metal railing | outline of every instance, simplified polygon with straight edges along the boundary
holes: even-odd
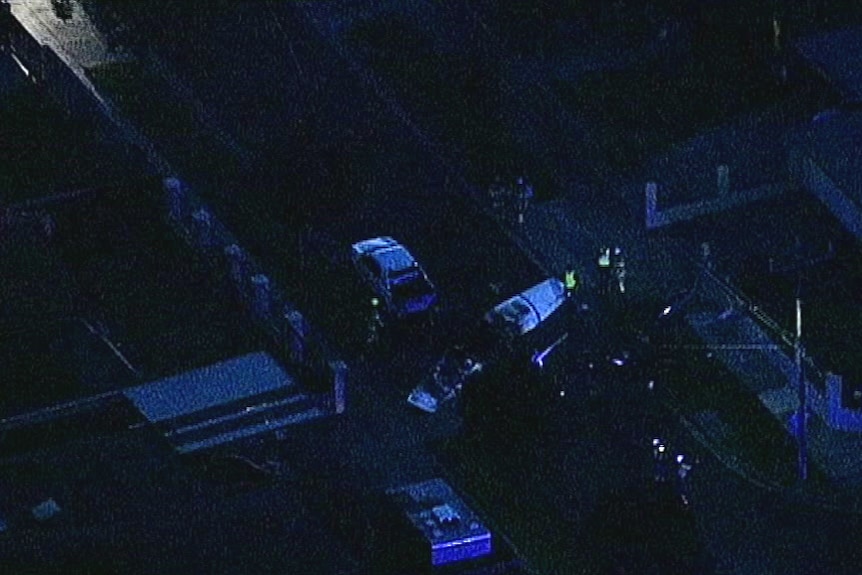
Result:
[[[742,311],[758,324],[766,329],[768,335],[777,340],[776,349],[786,354],[791,355],[795,353],[796,341],[796,335],[782,326],[764,311],[763,307],[730,282],[730,278],[722,278],[702,262],[698,261],[696,265],[701,269],[697,287],[701,294],[711,295],[717,300],[723,299],[722,303],[730,305]],[[803,348],[803,354],[802,358],[805,365],[806,379],[815,386],[819,393],[825,393],[826,387],[826,372],[819,368],[812,357],[805,353]]]

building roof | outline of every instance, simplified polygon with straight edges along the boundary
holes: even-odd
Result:
[[[153,422],[163,421],[279,388],[295,385],[293,381],[276,361],[266,353],[258,352],[234,358],[157,381],[126,390],[125,394],[147,419]]]

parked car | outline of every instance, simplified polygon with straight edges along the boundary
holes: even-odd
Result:
[[[438,300],[436,289],[419,263],[405,247],[391,237],[383,236],[358,242],[352,245],[352,261],[359,274],[381,301],[387,314],[396,318],[404,318],[432,310]]]

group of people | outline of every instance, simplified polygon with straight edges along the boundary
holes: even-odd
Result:
[[[654,470],[654,480],[657,486],[666,486],[673,487],[673,491],[679,499],[679,503],[686,509],[690,504],[690,474],[693,468],[692,462],[683,454],[673,455],[664,440],[655,437],[652,442],[652,454]]]
[[[613,294],[624,294],[626,290],[626,259],[623,249],[617,246],[612,249],[607,247],[602,247],[599,251],[596,261],[598,279],[597,292],[602,296]],[[563,278],[567,299],[580,289],[582,281],[579,273],[574,265],[570,264],[565,269]]]
[[[626,278],[626,261],[624,251],[619,247],[610,248],[605,246],[601,248],[597,259],[597,263],[599,278],[599,291],[602,295],[606,295],[614,293],[624,294],[626,290],[625,280]]]
[[[498,175],[489,187],[488,191],[492,206],[497,213],[511,213],[519,224],[524,224],[524,216],[534,196],[534,191],[532,186],[525,176],[518,176],[512,183],[505,183]]]

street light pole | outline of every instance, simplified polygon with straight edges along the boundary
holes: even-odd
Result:
[[[790,273],[796,273],[796,333],[794,338],[788,332],[781,337],[785,345],[793,344],[795,356],[798,402],[794,432],[797,441],[798,453],[798,474],[800,482],[805,482],[808,477],[807,414],[807,388],[805,371],[804,367],[805,359],[802,330],[802,299],[803,271],[806,267],[810,267],[831,260],[835,255],[835,245],[830,240],[827,252],[817,257],[809,258],[803,262],[800,256],[791,265],[777,266],[771,257],[769,263],[769,274]],[[700,346],[664,346],[669,348],[716,349],[757,350],[780,349],[778,345],[747,344],[734,344],[736,345]]]
[[[835,255],[835,245],[830,240],[827,250],[821,255],[802,260],[801,252],[790,265],[776,268],[770,259],[770,273],[796,272],[796,334],[794,344],[797,382],[798,402],[798,408],[796,418],[796,435],[798,450],[798,472],[800,481],[805,482],[808,476],[807,427],[807,389],[804,366],[804,350],[802,338],[802,301],[803,269],[831,260]],[[802,245],[800,241],[797,246],[801,251]]]

